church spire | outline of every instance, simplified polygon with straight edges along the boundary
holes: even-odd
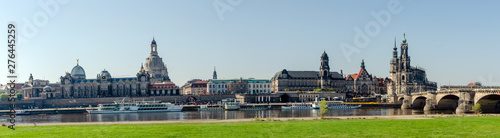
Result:
[[[407,39],[406,41],[405,34],[405,33],[404,31],[403,40],[402,39],[403,43],[406,43]]]
[[[393,54],[393,58],[397,58],[397,54],[398,54],[397,50],[396,41],[396,36],[395,34],[394,43]]]
[[[144,72],[143,62],[142,64],[141,62],[141,72]]]
[[[392,49],[397,50],[396,39],[396,35],[395,33],[394,42],[394,48]]]
[[[214,65],[213,79],[217,79],[217,75],[216,68]]]
[[[364,58],[361,63],[361,66],[359,66],[363,69],[365,69],[365,65]]]

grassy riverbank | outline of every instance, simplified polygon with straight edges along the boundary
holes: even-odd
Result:
[[[496,137],[500,136],[500,117],[448,117],[444,118],[418,119],[406,119],[402,120],[394,119],[367,119],[345,120],[321,120],[271,121],[229,122],[207,123],[174,123],[152,124],[122,124],[100,125],[66,125],[44,126],[18,126],[15,131],[9,130],[5,127],[0,128],[0,137],[107,137],[212,137]]]

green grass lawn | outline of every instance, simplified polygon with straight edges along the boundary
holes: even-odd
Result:
[[[405,120],[384,120],[380,119],[360,120],[319,120],[297,121],[277,121],[271,122],[267,121],[255,122],[207,123],[177,123],[155,124],[127,124],[105,125],[45,126],[31,127],[16,127],[16,131],[10,130],[5,127],[0,128],[0,137],[4,138],[13,137],[72,137],[76,138],[83,137],[184,137],[286,137],[284,138],[293,137],[500,137],[500,117],[450,117],[446,118],[425,119]]]

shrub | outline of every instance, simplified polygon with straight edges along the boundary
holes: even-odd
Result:
[[[22,100],[24,98],[22,94],[20,93],[18,93],[17,92],[16,97],[18,100]]]
[[[477,114],[481,114],[482,113],[481,108],[481,106],[478,102],[477,104],[475,104],[472,108],[473,111]]]
[[[1,94],[0,95],[0,100],[4,101],[7,100],[8,96],[9,98],[8,94],[4,93],[3,93]]]

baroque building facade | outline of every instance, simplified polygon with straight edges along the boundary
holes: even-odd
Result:
[[[109,97],[138,96],[147,96],[147,93],[150,82],[149,81],[149,76],[142,66],[140,71],[137,73],[136,77],[122,78],[113,78],[110,73],[106,70],[101,71],[101,73],[97,75],[95,79],[86,79],[86,75],[84,69],[78,64],[72,69],[71,73],[67,73],[63,76],[60,77],[61,82],[61,90],[64,98],[86,98]]]
[[[182,94],[185,95],[206,95],[207,93],[207,85],[208,81],[200,80],[196,80],[198,81],[190,82],[186,83],[182,88]]]
[[[289,71],[285,69],[279,72],[277,72],[271,80],[271,91],[275,92],[282,91],[312,91],[316,89],[323,89],[327,88],[334,89],[337,91],[344,92],[345,90],[345,79],[342,73],[335,72],[331,72],[329,64],[329,58],[325,51],[322,55],[320,61],[321,61],[320,70],[318,71]]]
[[[71,73],[66,72],[66,75],[60,77],[60,82],[62,97],[65,98],[87,98],[110,97],[120,97],[147,96],[170,95],[179,95],[179,88],[172,83],[169,78],[166,66],[158,55],[156,42],[153,37],[151,44],[151,51],[150,55],[146,60],[145,67],[141,65],[140,71],[133,77],[116,78],[112,76],[110,72],[106,70],[101,71],[101,73],[97,75],[95,79],[87,79],[86,73],[82,66],[80,66],[77,59],[77,64],[71,71]]]
[[[49,80],[46,80],[34,79],[32,74],[30,74],[29,80],[23,84],[21,89],[20,91],[21,93],[25,99],[36,99],[59,98],[62,96],[60,90],[60,85],[56,83],[49,83]]]
[[[411,60],[408,54],[408,44],[404,33],[402,42],[400,47],[401,51],[399,58],[398,53],[396,45],[396,39],[394,40],[393,57],[390,61],[390,81],[387,86],[387,96],[388,102],[396,103],[402,101],[398,101],[398,96],[403,95],[414,93],[414,92],[431,91],[437,90],[437,84],[434,82],[428,81],[425,69],[418,67],[411,66]]]
[[[361,68],[357,74],[349,74],[346,78],[346,87],[347,91],[353,94],[352,97],[373,97],[378,95],[382,95],[387,93],[387,83],[391,80],[388,78],[376,78],[378,77],[371,75],[373,74],[369,74],[366,68],[364,60],[362,60],[361,64]]]
[[[271,93],[271,82],[270,80],[262,79],[255,79],[251,78],[247,79],[239,78],[241,79],[213,79],[209,81],[207,85],[208,87],[208,93],[211,94],[267,94]]]

